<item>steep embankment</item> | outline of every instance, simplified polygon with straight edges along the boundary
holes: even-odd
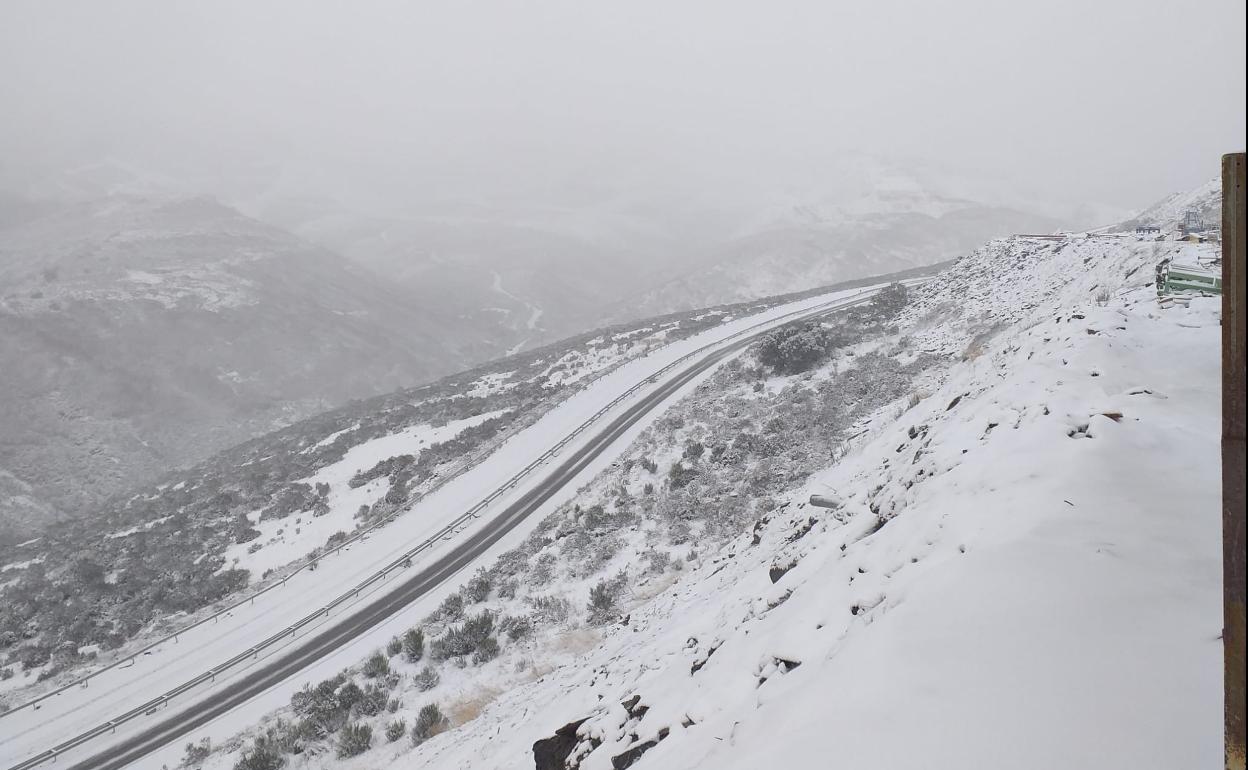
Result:
[[[961,261],[907,309],[900,327],[918,350],[961,354],[917,399],[880,412],[838,464],[784,495],[753,531],[692,563],[693,571],[653,599],[626,602],[627,617],[581,658],[501,697],[449,740],[428,742],[417,754],[429,767],[530,767],[536,740],[540,767],[612,768],[812,766],[914,767],[1191,767],[1215,764],[1219,758],[1218,304],[1206,298],[1163,309],[1149,282],[1155,251],[1200,247],[1138,242],[1129,237],[999,241]],[[812,508],[805,501],[812,492],[836,498],[836,509]]]

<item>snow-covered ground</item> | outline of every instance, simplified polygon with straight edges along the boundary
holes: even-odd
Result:
[[[69,691],[45,703],[39,711],[27,709],[4,717],[4,732],[0,734],[0,756],[7,760],[25,757],[95,725],[220,663],[308,613],[431,535],[486,495],[624,391],[684,355],[710,343],[716,343],[758,323],[778,323],[787,314],[816,307],[832,300],[869,294],[872,288],[846,290],[799,300],[726,322],[693,337],[671,343],[625,364],[598,379],[502,445],[484,462],[421,499],[408,514],[399,517],[379,534],[339,554],[327,568],[302,572],[285,587],[215,623],[204,625],[136,660],[134,665],[109,671],[93,680],[88,690]],[[424,601],[318,664],[306,677],[316,679],[339,669],[386,641],[403,624],[428,611],[444,597],[436,591]],[[285,701],[302,680],[277,688],[214,724],[213,729],[226,736],[254,722],[262,714]],[[562,503],[575,489],[609,464],[614,453],[608,451],[546,505],[548,511]],[[526,491],[538,480],[533,478],[496,503],[499,508]],[[645,420],[613,446],[622,449],[645,424]],[[503,548],[525,534],[522,526],[496,548]],[[131,731],[119,727],[114,740],[122,740]],[[218,676],[217,687],[231,679]],[[677,394],[687,393],[697,380]],[[532,520],[541,520],[541,511]]]
[[[569,768],[617,768],[631,750],[634,768],[868,767],[873,768],[1179,768],[1216,766],[1220,760],[1219,303],[1215,297],[1162,309],[1142,269],[1152,256],[1124,240],[1115,250],[1080,242],[1019,268],[1001,262],[1004,253],[1026,254],[1032,243],[1007,243],[966,260],[942,290],[948,300],[964,295],[969,283],[984,289],[935,327],[918,321],[934,309],[917,303],[908,331],[929,343],[973,351],[947,371],[940,386],[872,439],[783,500],[762,526],[709,557],[670,589],[629,609],[629,618],[583,654],[552,656],[567,663],[498,697],[478,718],[414,750],[384,746],[339,767],[354,768],[399,761],[416,768],[531,768],[534,743],[581,719]],[[835,512],[805,505],[811,493],[833,493],[844,502]],[[995,316],[1012,323],[987,340],[977,335]]]
[[[393,434],[369,440],[350,448],[341,460],[325,467],[312,476],[301,481],[315,487],[320,484],[328,485],[327,510],[322,516],[305,513],[286,518],[261,520],[262,510],[248,516],[260,536],[252,541],[231,546],[225,554],[227,568],[246,568],[259,575],[299,559],[323,544],[336,532],[352,532],[356,526],[355,516],[362,506],[369,506],[381,499],[389,489],[389,478],[383,477],[353,488],[349,483],[356,474],[369,470],[382,461],[401,455],[418,456],[427,447],[452,439],[465,429],[505,414],[507,410],[499,410],[437,426],[426,424],[416,425]]]

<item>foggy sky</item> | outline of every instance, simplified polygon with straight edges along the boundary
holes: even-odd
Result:
[[[847,150],[918,160],[970,174],[1009,180],[1070,202],[1098,201],[1133,209],[1216,174],[1221,153],[1244,149],[1244,0],[1057,2],[590,2],[583,0],[516,2],[227,2],[3,0],[0,10],[0,170],[66,167],[104,157],[124,157],[169,172],[244,176],[294,170],[313,185],[368,187],[379,197],[437,184],[464,194],[533,189],[588,174],[600,184],[669,185],[695,194],[818,172],[823,161]]]

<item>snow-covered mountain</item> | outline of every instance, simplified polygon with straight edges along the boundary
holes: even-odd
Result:
[[[306,692],[331,693],[386,666],[391,709],[344,711],[343,720],[372,729],[314,736],[299,725],[318,718],[299,697],[239,743],[191,757],[187,767],[242,768],[265,747],[297,768],[419,767],[577,769],[816,767],[1191,767],[1215,764],[1220,758],[1219,305],[1213,298],[1158,302],[1151,267],[1163,258],[1206,262],[1217,254],[1214,244],[1145,241],[1125,233],[993,239],[894,305],[776,336],[720,371],[651,428],[573,501],[529,529],[527,538],[483,567],[421,622],[426,651],[410,656],[376,638],[380,658]],[[451,637],[477,652],[448,652]]]
[[[1176,229],[1188,211],[1192,211],[1198,214],[1206,225],[1221,226],[1221,179],[1213,178],[1203,184],[1189,191],[1173,193],[1121,224],[1120,229],[1132,229],[1137,225],[1157,225],[1166,230]]]
[[[13,478],[21,493],[5,494],[6,522],[45,520],[49,508],[64,513],[78,510],[178,465],[201,459],[214,451],[352,399],[386,392],[459,368],[492,353],[445,319],[414,306],[372,275],[335,255],[206,198],[112,196],[71,203],[33,202],[9,208],[0,229],[0,331],[0,473]]]
[[[495,354],[541,345],[601,325],[782,293],[939,262],[963,254],[993,236],[1106,223],[1013,189],[1012,185],[915,162],[904,162],[845,152],[832,158],[790,158],[789,168],[752,169],[747,158],[713,172],[676,169],[666,176],[646,164],[632,169],[603,158],[573,172],[512,180],[477,189],[468,180],[434,177],[395,181],[388,197],[372,186],[290,164],[261,164],[225,181],[201,174],[179,184],[165,176],[113,158],[42,179],[31,188],[48,195],[83,196],[180,189],[210,190],[247,214],[351,258],[423,308],[464,324],[474,336],[492,341]]]
[[[630,299],[626,306],[648,312],[668,311],[728,301],[740,301],[830,283],[840,277],[857,278],[932,264],[956,257],[990,238],[1014,232],[1048,232],[1057,226],[1056,221],[1015,211],[926,196],[887,197],[874,194],[854,205],[825,210],[803,206],[791,208],[787,218],[716,247],[685,270],[683,274]]]

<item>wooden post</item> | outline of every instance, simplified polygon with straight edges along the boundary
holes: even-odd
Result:
[[[1223,187],[1222,214],[1223,274],[1222,332],[1223,431],[1222,437],[1224,601],[1224,678],[1225,756],[1226,770],[1245,770],[1245,467],[1245,323],[1246,319],[1245,262],[1245,153],[1224,154],[1222,161]]]

